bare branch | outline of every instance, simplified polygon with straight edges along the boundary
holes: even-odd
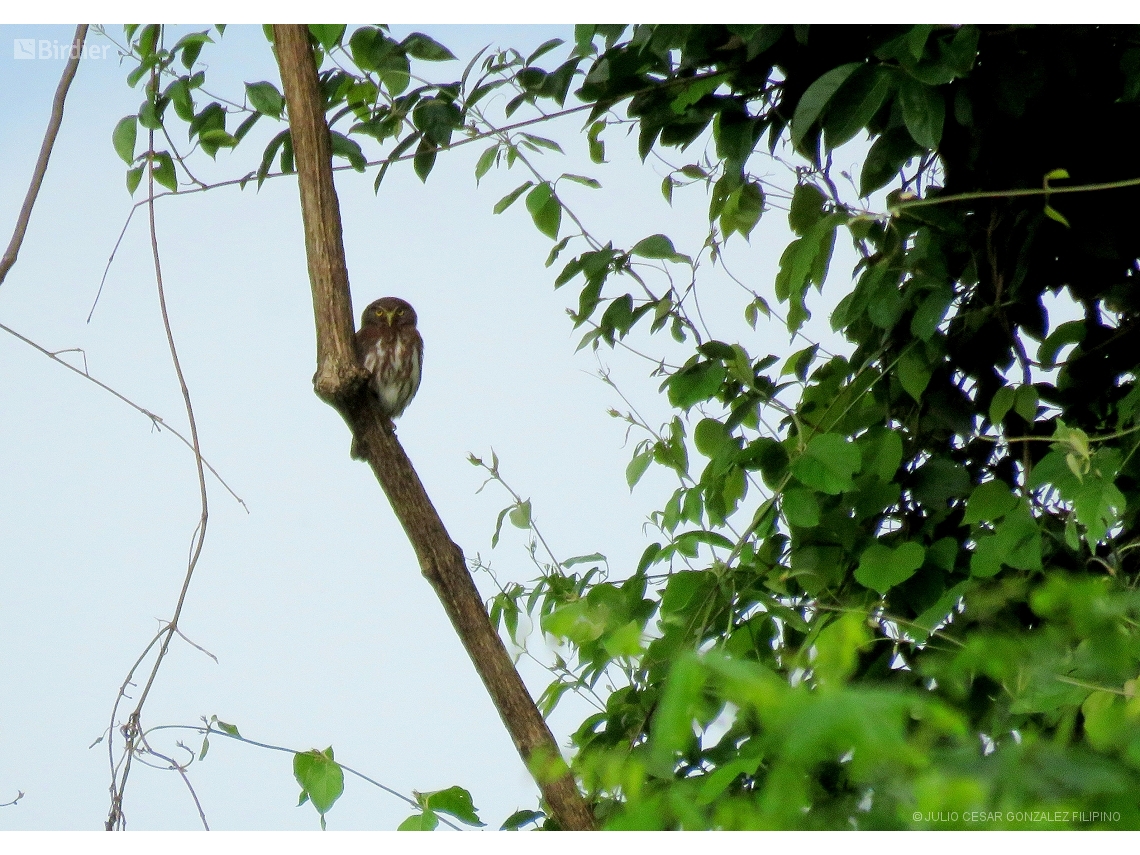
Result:
[[[13,806],[17,804],[26,794],[22,791],[18,791],[16,797],[12,800],[8,802],[4,803],[0,803],[0,808],[5,807]]]
[[[86,372],[79,369],[59,357],[57,353],[63,353],[76,349],[68,349],[55,352],[50,351],[6,325],[0,323],[0,330],[9,334],[40,352],[44,355],[99,387],[148,418],[157,429],[168,431],[193,451],[193,444],[177,430],[171,426],[160,416],[139,405],[111,387]],[[247,505],[224,480],[209,462],[203,458],[203,463],[233,498],[249,513]]]
[[[77,27],[68,60],[54,96],[51,115],[28,190],[18,216],[16,226],[9,244],[0,262],[0,284],[2,284],[8,272],[15,263],[41,186],[62,120],[67,92],[74,78],[80,59],[89,24],[82,24]]]
[[[173,365],[180,387],[190,428],[200,499],[200,518],[192,536],[191,554],[173,615],[168,624],[157,636],[161,641],[153,666],[135,707],[122,731],[125,739],[124,750],[126,761],[117,780],[112,782],[111,806],[105,826],[107,830],[124,829],[125,821],[122,806],[132,758],[141,746],[145,749],[145,740],[140,723],[142,711],[168,650],[174,634],[179,632],[178,623],[204,543],[209,515],[204,466],[192,403],[180,362],[172,331],[166,301],[156,228],[154,202],[154,163],[151,157],[148,164],[149,203],[147,207],[150,238],[160,309]],[[149,135],[149,151],[154,152],[154,130]],[[201,807],[191,786],[191,792],[201,815]],[[157,71],[152,70],[152,82],[157,76]]]

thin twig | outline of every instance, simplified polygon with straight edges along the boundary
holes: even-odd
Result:
[[[25,235],[32,211],[39,192],[62,120],[67,93],[76,73],[82,52],[84,42],[89,25],[83,23],[77,27],[72,44],[70,55],[54,97],[49,121],[25,199],[19,213],[11,240],[0,262],[0,285],[4,280],[8,272],[15,263]]]
[[[9,334],[35,349],[39,352],[101,388],[148,418],[156,428],[167,430],[193,451],[195,447],[178,431],[165,422],[163,418],[139,405],[104,383],[60,358],[57,353],[69,352],[64,350],[53,353],[10,327],[0,323],[0,330]],[[249,513],[247,505],[222,478],[212,465],[203,459],[203,463],[233,498]]]
[[[1058,187],[1051,185],[1041,188],[1018,188],[999,191],[977,191],[943,196],[904,200],[888,207],[888,212],[892,215],[898,215],[914,208],[945,204],[963,201],[1058,195],[1072,193],[1096,192],[1140,186],[1140,177],[1115,181]]]
[[[155,751],[148,744],[146,748],[149,754],[166,761],[169,765],[169,769],[178,772],[189,792],[197,810],[203,826],[206,831],[210,830],[203,808],[195,790],[190,780],[186,770],[187,766],[179,763],[172,758]]]
[[[147,734],[162,730],[190,730],[208,737],[217,735],[256,747],[291,754],[303,753],[287,747],[257,741],[240,735],[216,728],[209,723],[202,726],[184,725],[161,725],[148,729]],[[418,811],[423,807],[413,799],[336,760],[341,769],[369,783],[387,793],[403,801]],[[462,830],[443,816],[436,815],[438,819],[450,828],[457,830]]]
[[[0,808],[6,807],[13,806],[25,796],[25,793],[22,791],[18,791],[16,798],[9,802],[0,804]]]
[[[142,709],[154,684],[158,672],[168,652],[171,640],[178,629],[178,622],[187,597],[188,589],[203,547],[208,520],[208,499],[197,427],[189,392],[181,367],[171,327],[165,296],[154,212],[154,163],[151,157],[148,162],[148,220],[157,291],[162,319],[174,368],[182,394],[190,428],[200,495],[201,516],[192,537],[192,552],[173,615],[167,627],[158,634],[161,643],[152,668],[135,707],[123,729],[126,742],[124,748],[127,758],[116,787],[113,781],[112,803],[106,824],[108,830],[125,827],[122,805],[130,769],[130,760],[143,738],[140,723]],[[153,152],[154,131],[149,134],[149,151]]]
[[[136,211],[141,204],[145,204],[148,200],[144,200],[133,205],[125,221],[118,237],[107,260],[95,298],[86,320],[87,324],[91,321],[93,314],[98,303],[108,276],[111,265],[125,236],[128,227]]]

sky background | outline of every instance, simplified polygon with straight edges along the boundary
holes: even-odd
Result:
[[[145,725],[194,725],[214,714],[253,739],[301,750],[333,746],[338,760],[405,794],[463,785],[491,828],[517,809],[537,807],[535,789],[368,467],[349,458],[349,433],[337,414],[311,393],[316,350],[296,183],[291,177],[159,201],[157,225],[171,325],[195,409],[203,454],[248,506],[249,514],[210,477],[210,525],[180,627],[219,662],[176,639],[144,711]],[[520,169],[492,171],[476,188],[473,166],[485,143],[442,154],[426,186],[402,163],[373,194],[374,171],[337,173],[355,314],[380,295],[400,295],[416,307],[425,344],[424,379],[416,399],[398,423],[398,434],[452,536],[470,559],[480,555],[503,583],[534,579],[524,533],[507,527],[497,549],[490,548],[496,515],[511,499],[466,460],[496,450],[505,479],[534,505],[534,517],[559,559],[600,551],[614,580],[628,577],[653,533],[642,526],[676,487],[670,474],[653,467],[631,495],[623,474],[638,436],[606,411],[628,407],[596,374],[603,368],[651,426],[672,417],[650,364],[625,350],[582,351],[564,309],[577,305],[577,285],[552,288],[560,266],[543,267],[552,242],[535,230],[521,201],[501,216],[491,214],[496,201],[528,177]],[[178,440],[103,391],[7,334],[0,334],[0,756],[0,803],[26,793],[17,806],[0,808],[0,829],[95,829],[105,821],[110,779],[106,744],[88,747],[106,731],[118,685],[177,600],[199,511],[193,456]],[[132,206],[110,131],[143,100],[112,49],[106,59],[81,62],[55,150],[18,262],[0,289],[0,321],[52,351],[82,347],[90,374],[189,434],[159,314],[144,211],[139,209],[118,249],[92,320],[87,322],[105,266]],[[707,233],[707,194],[701,185],[677,190],[670,208],[658,190],[669,167],[653,157],[643,165],[619,127],[605,133],[609,164],[590,164],[579,116],[535,132],[560,140],[567,153],[538,158],[549,178],[568,171],[596,177],[605,189],[559,188],[592,233],[623,248],[659,231],[671,235],[679,251],[696,257]],[[313,829],[319,821],[311,805],[298,806],[290,755],[214,738],[209,756],[189,773],[213,829]],[[0,229],[6,244],[38,151],[64,60],[14,60],[13,39],[70,41],[73,26],[0,26]],[[717,338],[740,342],[755,355],[798,351],[778,321],[750,330],[742,321],[747,294],[707,261],[700,270],[701,316]],[[200,821],[179,775],[135,765],[124,805],[129,828],[194,829]],[[210,92],[240,96],[243,81],[279,80],[260,27],[234,26],[203,52]],[[570,26],[394,27],[396,37],[421,28],[451,48],[461,62],[433,68],[433,78],[458,77],[467,59],[485,45],[532,49],[550,37],[573,38]],[[771,210],[748,244],[734,236],[726,259],[736,275],[777,305],[770,288],[788,234],[782,210]],[[335,829],[392,829],[410,813],[400,800],[351,777],[327,821]],[[236,153],[192,161],[205,181],[237,177],[256,167],[263,143],[280,129],[264,119]],[[550,721],[562,745],[591,708],[569,696]],[[535,697],[551,678],[525,658],[519,664]],[[198,750],[199,735],[165,730],[153,743],[172,752],[179,738]],[[842,238],[831,278],[846,281],[854,260]],[[782,166],[757,156],[749,167],[790,187]],[[631,344],[661,356],[684,353],[652,338],[632,336]],[[699,160],[703,138],[686,153],[667,154],[675,167]],[[806,330],[830,341],[825,310]],[[485,597],[496,590],[488,575],[475,576]],[[174,142],[184,147],[186,126],[174,122]]]

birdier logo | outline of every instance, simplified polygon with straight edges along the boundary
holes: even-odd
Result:
[[[38,59],[57,60],[71,58],[74,53],[74,46],[71,42],[55,40],[27,38],[15,38],[13,42],[13,57],[17,60],[29,60]],[[84,44],[81,53],[83,59],[104,59],[108,58],[111,45],[100,45]]]

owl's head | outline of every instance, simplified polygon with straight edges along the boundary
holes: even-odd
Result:
[[[413,307],[403,299],[395,297],[385,297],[372,302],[364,311],[360,327],[381,325],[394,326],[415,326],[418,317]]]

